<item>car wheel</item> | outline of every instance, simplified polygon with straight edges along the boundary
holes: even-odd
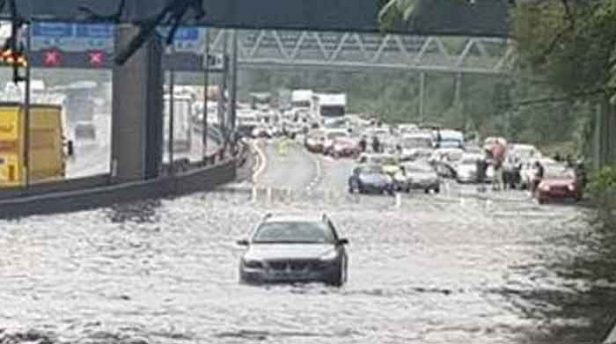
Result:
[[[440,194],[440,187],[438,187],[434,189],[434,192],[438,194],[439,192]]]
[[[430,194],[430,189],[426,189],[424,190],[425,194]]]
[[[409,187],[407,187],[405,191],[407,193],[411,193],[411,188]]]

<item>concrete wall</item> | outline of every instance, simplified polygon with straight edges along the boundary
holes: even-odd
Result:
[[[151,198],[171,197],[196,192],[210,190],[235,180],[237,171],[235,160],[230,160],[214,166],[204,168],[170,177],[165,177],[153,180],[103,186],[91,188],[60,191],[35,195],[31,194],[16,198],[0,199],[0,218],[14,218],[37,214],[46,214],[76,211],[109,206],[116,204]]]
[[[0,192],[0,200],[11,199],[23,197],[27,197],[56,192],[68,192],[101,187],[110,185],[110,180],[109,175],[105,174],[88,177],[75,179],[70,179],[30,185],[28,188],[18,187],[2,189]]]

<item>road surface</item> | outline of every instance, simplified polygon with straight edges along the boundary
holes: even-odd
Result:
[[[0,343],[23,343],[47,339],[54,343],[471,343],[564,343],[600,343],[614,321],[616,305],[616,276],[615,235],[593,230],[584,223],[584,211],[569,205],[538,206],[523,193],[481,193],[471,186],[459,187],[452,183],[440,196],[415,193],[401,197],[347,195],[345,177],[354,162],[332,160],[307,153],[298,144],[279,150],[274,142],[259,144],[266,161],[252,185],[228,186],[218,191],[169,200],[150,201],[85,212],[0,222],[0,301]],[[238,284],[238,262],[243,250],[235,245],[235,240],[247,234],[266,212],[327,212],[350,242],[349,282],[341,288],[312,285],[253,287]]]

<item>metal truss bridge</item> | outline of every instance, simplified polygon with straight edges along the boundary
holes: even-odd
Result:
[[[300,31],[260,30],[238,30],[238,61],[241,68],[297,68],[349,70],[387,69],[432,72],[494,74],[508,74],[515,57],[512,43],[508,39],[498,38],[411,36],[407,35]],[[215,53],[223,52],[226,39],[231,40],[232,33],[228,30],[211,30],[210,35],[210,52]]]

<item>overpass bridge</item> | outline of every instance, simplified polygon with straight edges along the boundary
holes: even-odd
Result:
[[[378,20],[378,13],[387,2],[385,0],[195,0],[205,12],[205,16],[198,18],[193,11],[182,17],[183,24],[194,26],[224,28],[257,29],[362,32],[382,32]],[[487,37],[507,37],[509,32],[508,19],[508,10],[511,5],[512,0],[475,0],[471,2],[454,0],[428,0],[419,2],[412,21],[389,28],[389,32],[413,35],[439,36],[444,35]],[[91,22],[95,20],[87,12],[107,15],[107,22],[128,23],[142,22],[161,13],[168,4],[187,2],[182,0],[68,0],[54,1],[44,0],[15,0],[17,13],[27,20],[65,22]],[[12,11],[6,6],[0,9],[0,19],[10,19]],[[118,16],[110,16],[114,12]],[[120,8],[123,1],[125,6]]]
[[[424,72],[473,73],[483,74],[507,74],[514,57],[512,48],[507,39],[496,37],[451,37],[364,33],[275,30],[238,30],[238,63],[240,68],[290,68],[352,70],[383,69]],[[37,24],[34,29],[32,62],[35,67],[66,68],[112,68],[113,34],[94,39],[61,37],[68,32],[81,32],[94,31],[95,26],[87,30],[88,25],[80,24]],[[205,48],[205,31],[209,30],[210,52],[222,54],[225,38],[230,39],[229,29],[214,29],[184,28],[187,39],[176,43],[175,54],[167,58],[167,64],[173,65],[175,70],[198,72],[203,70],[203,59]],[[49,32],[44,36],[36,36],[41,32]],[[46,25],[51,28],[43,30]]]
[[[44,22],[119,24],[113,37],[113,51],[93,51],[112,54],[119,63],[113,67],[112,178],[119,182],[156,178],[160,170],[162,129],[163,61],[174,62],[164,57],[165,48],[161,40],[147,40],[157,25],[217,28],[213,35],[212,53],[220,52],[230,29],[239,30],[232,66],[263,67],[350,68],[355,69],[378,68],[422,71],[421,86],[424,82],[424,71],[438,71],[455,72],[458,76],[465,72],[498,74],[503,72],[511,55],[507,40],[509,0],[476,0],[472,2],[441,0],[421,1],[412,20],[390,28],[383,34],[377,15],[387,0],[105,0],[65,0],[53,2],[46,0],[7,0],[1,2],[0,19],[10,19],[16,24],[22,18],[32,24]],[[233,129],[237,73],[232,71],[228,121]],[[102,59],[100,54],[94,59],[98,68],[111,67],[111,58]],[[459,44],[437,37],[448,36],[464,37]],[[56,50],[65,48],[64,44],[57,44]],[[80,54],[79,50],[67,53]]]
[[[268,30],[262,30],[241,30],[238,35],[238,61],[240,66],[246,68],[301,68],[347,70],[388,69],[427,72],[471,73],[490,74],[507,74],[514,57],[512,46],[504,38],[474,37],[462,38],[390,34]],[[223,30],[213,30],[211,51],[223,53],[224,38],[230,36]]]

